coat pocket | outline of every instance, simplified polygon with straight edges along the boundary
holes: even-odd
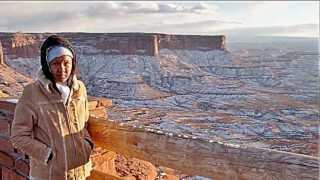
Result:
[[[68,170],[70,170],[84,165],[89,161],[91,153],[91,147],[90,145],[81,135],[77,134],[78,135],[74,135],[74,138],[70,137],[70,140],[67,141],[67,150]]]

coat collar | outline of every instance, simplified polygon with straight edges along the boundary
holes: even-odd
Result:
[[[52,87],[52,82],[47,78],[45,76],[42,70],[43,69],[39,69],[37,75],[36,80],[40,82],[45,89],[49,92],[53,92],[52,91],[50,88],[51,85]],[[72,80],[72,86],[71,90],[75,91],[79,90],[80,86],[80,85],[75,75],[73,75]]]

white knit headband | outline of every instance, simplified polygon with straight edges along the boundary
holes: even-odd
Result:
[[[50,49],[49,50],[47,54],[47,62],[49,63],[55,59],[56,58],[64,55],[69,56],[72,58],[73,58],[73,53],[68,48],[61,46],[56,46]]]

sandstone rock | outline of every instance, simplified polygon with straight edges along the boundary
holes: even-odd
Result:
[[[116,170],[119,176],[121,177],[132,176],[136,178],[134,179],[147,180],[153,180],[156,178],[157,174],[157,170],[155,167],[155,166],[148,162],[136,159],[137,158],[127,158],[121,155],[118,155],[115,159],[114,161],[116,166]]]
[[[160,34],[158,35],[159,41],[159,49],[174,49],[195,50],[201,50],[205,51],[214,50],[224,50],[225,48],[225,36],[209,36],[189,35],[174,35],[164,34]]]
[[[60,34],[72,42],[77,52],[79,50],[83,53],[90,55],[104,54],[111,55],[134,55],[157,56],[161,49],[172,49],[199,50],[203,51],[214,50],[225,50],[225,36],[207,36],[185,35],[175,35],[151,33],[104,33],[86,35],[73,33],[62,33]],[[32,34],[16,33],[14,34],[8,33],[9,38],[6,42],[6,47],[8,55],[14,55],[15,57],[30,58],[35,58],[39,56],[40,49],[40,45],[44,38],[51,34],[38,34],[34,33]],[[94,42],[94,46],[87,45]],[[80,47],[87,47],[84,49],[80,50]]]
[[[98,102],[95,100],[89,100],[88,106],[89,108],[89,110],[95,110],[97,106]]]
[[[40,42],[37,36],[33,35],[20,33],[17,33],[13,35],[11,39],[11,46],[9,50],[9,53],[17,57],[28,58],[35,58],[39,56],[40,48]]]
[[[135,34],[137,35],[129,34],[108,34],[103,38],[99,39],[97,43],[96,48],[101,50],[104,52],[102,53],[110,54],[127,55],[138,54],[152,56],[156,56],[158,51],[157,46],[157,36],[153,35]]]
[[[23,75],[9,67],[5,65],[0,65],[0,87],[1,91],[11,96],[17,96],[21,95],[22,91],[24,86],[29,83],[32,82],[32,79]]]
[[[0,92],[0,97],[7,97],[10,96],[6,93],[4,93],[1,89]]]
[[[94,170],[93,169],[89,178],[88,176],[88,180],[121,180],[123,179],[115,176],[113,176],[111,175],[100,171]]]
[[[117,156],[117,154],[111,151],[110,151],[103,153],[98,156],[93,157],[92,159],[94,170],[101,172],[103,172],[113,176],[117,176],[116,168],[115,165],[114,160]]]
[[[111,151],[108,151],[92,157],[94,167],[94,171],[91,178],[104,179],[107,177],[111,177],[115,179],[128,180],[154,180],[157,175],[157,171],[155,167],[150,163],[140,160],[133,158],[127,158],[117,154]]]
[[[0,40],[0,64],[4,64],[4,58],[2,44]]]
[[[106,112],[106,108],[102,106],[98,107],[90,111],[90,116],[94,116],[94,117],[107,119],[108,117],[107,113]]]

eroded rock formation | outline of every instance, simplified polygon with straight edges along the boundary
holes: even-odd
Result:
[[[175,35],[163,34],[159,34],[158,37],[159,45],[159,49],[174,49],[195,50],[200,50],[204,51],[217,50],[224,50],[225,48],[225,36],[210,36],[190,35]]]
[[[169,49],[174,50],[174,49],[197,50],[203,51],[218,50],[225,50],[225,36],[209,36],[187,35],[173,35],[167,34],[145,33],[59,33],[64,37],[70,40],[72,43],[80,53],[95,55],[99,54],[114,55],[137,55],[158,56],[160,49]],[[11,55],[17,58],[19,57],[24,58],[35,58],[39,56],[39,50],[42,41],[51,34],[30,33],[26,34],[20,33],[0,33],[0,37],[5,38],[5,43],[4,43],[6,54]]]
[[[22,73],[17,72],[11,68],[7,66],[3,65],[0,64],[0,97],[9,96],[18,96],[22,94],[23,88],[25,86],[29,83],[32,82],[32,79],[21,74]]]
[[[4,64],[4,58],[2,44],[0,40],[0,64]]]
[[[40,41],[38,37],[39,36],[29,34],[15,33],[11,38],[11,46],[9,52],[11,54],[15,55],[16,57],[29,58],[33,58],[39,56],[39,49]]]

